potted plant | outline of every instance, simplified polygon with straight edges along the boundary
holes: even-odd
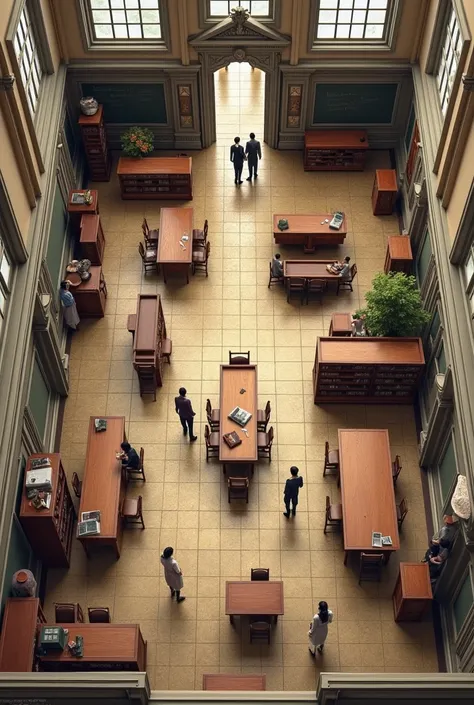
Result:
[[[374,277],[372,290],[366,293],[365,297],[367,304],[365,308],[357,311],[359,318],[365,317],[365,326],[372,336],[395,337],[416,336],[420,334],[424,325],[429,322],[431,315],[424,310],[419,290],[414,276],[409,276],[401,272],[393,273],[388,274],[380,273]]]
[[[153,141],[154,137],[152,132],[149,128],[135,127],[131,127],[122,134],[121,137],[122,148],[125,155],[131,157],[141,158],[150,154],[154,148]]]

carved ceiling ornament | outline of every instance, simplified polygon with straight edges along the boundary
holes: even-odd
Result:
[[[244,34],[244,26],[246,22],[250,16],[249,12],[243,6],[237,6],[233,8],[232,7],[230,17],[234,25],[236,34],[240,35]]]
[[[238,62],[242,62],[246,60],[246,53],[244,49],[239,48],[234,50],[233,54],[233,58]]]

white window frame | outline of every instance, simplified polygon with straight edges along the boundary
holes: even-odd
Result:
[[[199,21],[201,28],[207,24],[217,24],[230,15],[216,16],[211,13],[211,0],[199,0],[198,10],[199,12]],[[254,19],[261,23],[278,25],[280,20],[281,0],[269,0],[269,12],[267,16],[254,15]],[[230,5],[231,9],[240,5],[239,0],[230,1]]]
[[[462,266],[462,277],[466,295],[470,314],[471,322],[474,326],[474,243],[471,243],[468,253]]]
[[[12,287],[14,276],[14,265],[12,259],[6,249],[4,242],[0,236],[0,340],[1,340],[5,330],[10,298],[12,291]],[[8,278],[5,275],[7,274]]]
[[[94,23],[92,17],[92,11],[90,0],[77,0],[78,12],[80,20],[83,43],[86,51],[148,51],[151,49],[158,51],[169,51],[170,45],[169,34],[168,11],[168,0],[159,0],[160,25],[161,29],[161,37],[156,39],[146,38],[133,38],[99,39],[95,37]]]
[[[349,38],[317,38],[318,31],[320,7],[320,0],[314,0],[311,4],[311,13],[309,27],[309,32],[308,51],[326,51],[330,50],[341,51],[351,51],[355,50],[372,51],[394,51],[397,33],[403,3],[399,0],[388,0],[387,13],[384,28],[383,37],[379,39]]]
[[[436,71],[436,79],[441,111],[444,117],[445,117],[453,90],[457,73],[461,59],[463,41],[461,27],[456,11],[452,3],[447,11],[441,39]]]

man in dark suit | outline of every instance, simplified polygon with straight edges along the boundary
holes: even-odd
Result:
[[[193,436],[193,417],[196,415],[192,408],[191,401],[186,398],[186,389],[182,386],[179,390],[179,396],[175,398],[175,409],[179,416],[183,431],[184,436],[186,436],[189,428],[190,441],[192,442],[197,440],[197,436]]]
[[[244,160],[245,160],[245,153],[243,148],[240,144],[240,137],[236,136],[234,140],[235,144],[231,146],[230,151],[230,159],[234,166],[235,175],[235,179],[234,183],[239,185],[243,183],[241,179]]]
[[[298,501],[299,488],[303,487],[303,477],[298,476],[299,470],[295,465],[290,468],[291,477],[286,480],[284,492],[284,501],[286,509],[284,516],[288,519],[290,516],[290,502],[292,505],[292,516],[294,517],[296,513],[296,508]]]
[[[258,160],[262,158],[260,142],[255,139],[255,135],[252,131],[249,136],[250,136],[250,140],[246,144],[245,154],[247,155],[249,171],[249,176],[246,181],[251,181],[253,174],[255,179],[257,176]]]

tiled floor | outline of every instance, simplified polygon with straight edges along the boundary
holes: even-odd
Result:
[[[143,494],[147,530],[126,532],[121,559],[99,557],[88,562],[76,543],[70,571],[50,571],[46,609],[51,618],[54,600],[78,601],[84,606],[110,606],[114,622],[139,622],[148,644],[148,673],[153,689],[201,689],[203,671],[266,672],[268,690],[314,690],[319,671],[437,671],[431,622],[398,625],[393,622],[391,596],[399,560],[419,560],[427,540],[419,475],[413,410],[406,407],[314,406],[311,377],[316,337],[327,333],[331,312],[357,309],[374,273],[383,267],[386,235],[398,229],[395,217],[372,217],[370,196],[375,166],[388,166],[388,153],[371,153],[365,173],[303,173],[301,153],[264,150],[258,182],[235,189],[227,142],[193,155],[195,224],[209,218],[211,253],[209,278],[196,275],[187,287],[182,281],[165,284],[156,275],[143,276],[137,248],[143,214],[154,228],[159,224],[160,203],[120,201],[116,179],[99,186],[101,215],[107,240],[104,267],[109,293],[104,319],[84,322],[73,340],[70,361],[71,392],[66,406],[61,448],[67,472],[82,475],[89,414],[125,415],[130,443],[145,448],[147,484],[129,488],[130,495]],[[397,487],[397,498],[407,497],[410,511],[403,527],[400,551],[393,557],[380,584],[358,583],[354,567],[344,567],[341,536],[322,534],[325,495],[338,499],[335,479],[322,477],[324,441],[335,444],[339,427],[388,427],[392,452],[401,454],[403,469]],[[217,462],[206,464],[203,437],[205,398],[218,405],[219,364],[227,359],[228,349],[249,349],[258,366],[260,406],[270,399],[276,436],[273,463],[260,462],[251,483],[249,506],[228,505],[222,473]],[[350,228],[342,254],[350,254],[359,271],[353,294],[327,295],[323,304],[287,304],[282,289],[267,289],[269,259],[274,251],[270,220],[273,211],[321,212],[344,209]],[[125,323],[139,292],[160,292],[174,351],[156,402],[140,399],[131,363],[132,345]],[[224,612],[224,586],[226,579],[249,579],[250,567],[269,567],[273,578],[284,578],[285,614],[273,632],[271,647],[249,647],[247,633],[231,628]],[[250,84],[262,78],[238,68],[218,75],[219,117],[240,107],[238,130],[248,129],[248,115],[258,114]],[[307,649],[308,624],[321,599],[327,600],[334,614],[324,655],[312,661]],[[171,603],[159,563],[160,550],[171,544],[184,573],[184,604]],[[296,520],[288,523],[282,515],[282,489],[290,464],[298,465],[305,480]],[[192,446],[184,440],[172,400],[183,383],[195,407],[199,441]],[[283,257],[304,255],[300,249],[285,248]]]

